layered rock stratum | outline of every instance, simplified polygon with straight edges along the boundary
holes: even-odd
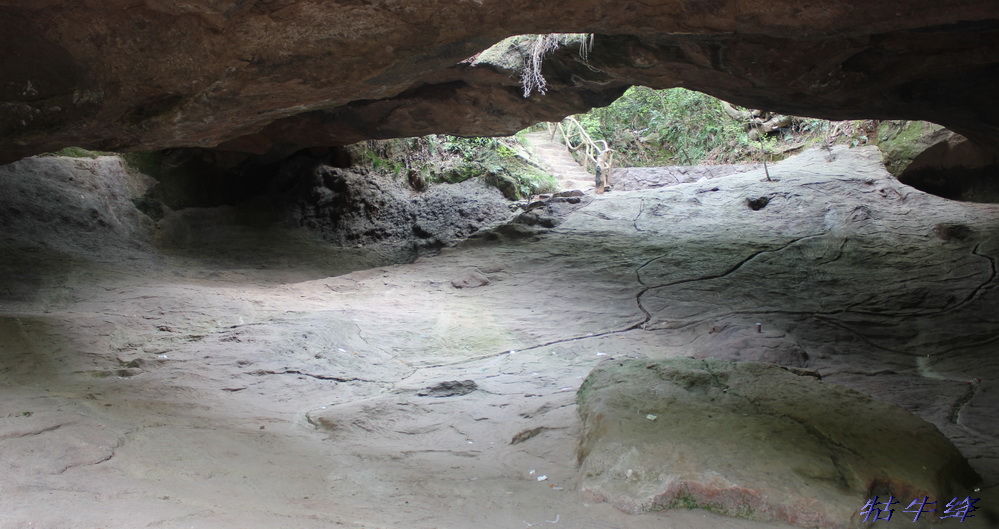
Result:
[[[0,0],[0,163],[72,145],[104,150],[155,150],[177,147],[198,147],[277,157],[308,147],[350,144],[364,139],[410,136],[439,132],[467,135],[507,135],[533,122],[556,119],[613,101],[630,84],[663,88],[681,86],[707,92],[741,105],[815,117],[921,119],[946,125],[994,153],[999,152],[999,112],[994,104],[994,88],[999,80],[999,6],[992,0],[838,1],[804,4],[797,0],[681,2],[583,0],[557,8],[544,3],[500,0],[406,2],[401,0],[194,0],[81,2]],[[478,62],[469,59],[509,35],[584,31],[595,35],[584,51],[570,45],[546,58],[543,73],[549,84],[547,94],[523,98],[519,76],[528,50],[511,59]]]

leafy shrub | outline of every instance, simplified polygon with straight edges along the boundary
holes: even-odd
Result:
[[[656,90],[644,87],[633,87],[608,107],[595,109],[577,118],[594,139],[604,139],[621,154],[620,165],[688,165],[700,163],[711,157],[719,146],[725,146],[729,150],[748,150],[751,144],[743,127],[725,114],[719,100],[701,93],[684,89]]]
[[[431,183],[457,183],[473,178],[481,178],[484,183],[499,188],[510,200],[517,200],[530,195],[550,192],[556,190],[557,182],[555,178],[535,167],[517,153],[516,138],[466,137],[444,135],[430,135],[421,137],[394,140],[370,141],[356,147],[362,150],[361,163],[371,170],[390,173],[397,177],[407,175],[413,180]]]
[[[779,159],[802,148],[822,142],[846,144],[852,146],[867,144],[877,124],[872,121],[846,121],[832,122],[820,119],[792,117],[777,130],[754,140],[745,121],[734,119],[726,112],[722,101],[705,94],[681,88],[658,90],[642,87],[632,87],[619,99],[607,107],[594,109],[576,118],[595,140],[602,139],[618,152],[617,166],[693,165],[707,163],[743,163]]]

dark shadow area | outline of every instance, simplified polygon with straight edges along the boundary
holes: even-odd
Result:
[[[926,192],[949,199],[969,202],[990,203],[999,203],[999,165],[991,155],[971,142],[953,136],[948,139],[932,145],[915,157],[909,166],[897,176],[901,182]]]
[[[135,205],[154,218],[162,213],[156,203],[175,210],[191,207],[210,207],[239,204],[257,196],[279,194],[293,187],[302,166],[321,162],[334,167],[346,168],[353,164],[350,155],[345,149],[336,147],[327,149],[307,149],[287,158],[275,159],[232,152],[191,148],[125,155],[144,173],[154,178],[157,182]],[[136,165],[136,158],[142,161]]]
[[[976,168],[957,167],[943,168],[925,168],[905,171],[900,177],[900,181],[922,191],[953,200],[986,203],[999,203],[999,167],[991,166]]]

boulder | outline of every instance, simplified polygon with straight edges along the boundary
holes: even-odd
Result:
[[[52,230],[77,233],[78,237],[67,237],[54,244],[49,244],[51,249],[64,252],[106,250],[110,246],[123,251],[140,249],[146,242],[150,221],[137,210],[135,202],[151,183],[149,178],[129,170],[121,158],[110,156],[73,158],[57,156],[47,156],[0,166],[0,222],[6,236],[34,240],[44,240]]]
[[[810,527],[838,528],[859,527],[864,519],[859,512],[869,498],[896,496],[900,512],[915,498],[947,501],[970,493],[978,478],[963,456],[933,425],[892,404],[770,364],[682,358],[669,360],[608,360],[593,370],[579,390],[577,400],[584,427],[578,453],[581,491],[596,500],[603,500],[631,513],[679,508],[700,508],[738,517]]]

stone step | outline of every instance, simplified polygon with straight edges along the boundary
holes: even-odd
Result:
[[[552,139],[549,133],[543,131],[524,134],[529,150],[532,154],[534,162],[546,169],[558,179],[560,191],[577,189],[587,191],[592,190],[594,186],[594,176],[577,163],[565,146]]]

